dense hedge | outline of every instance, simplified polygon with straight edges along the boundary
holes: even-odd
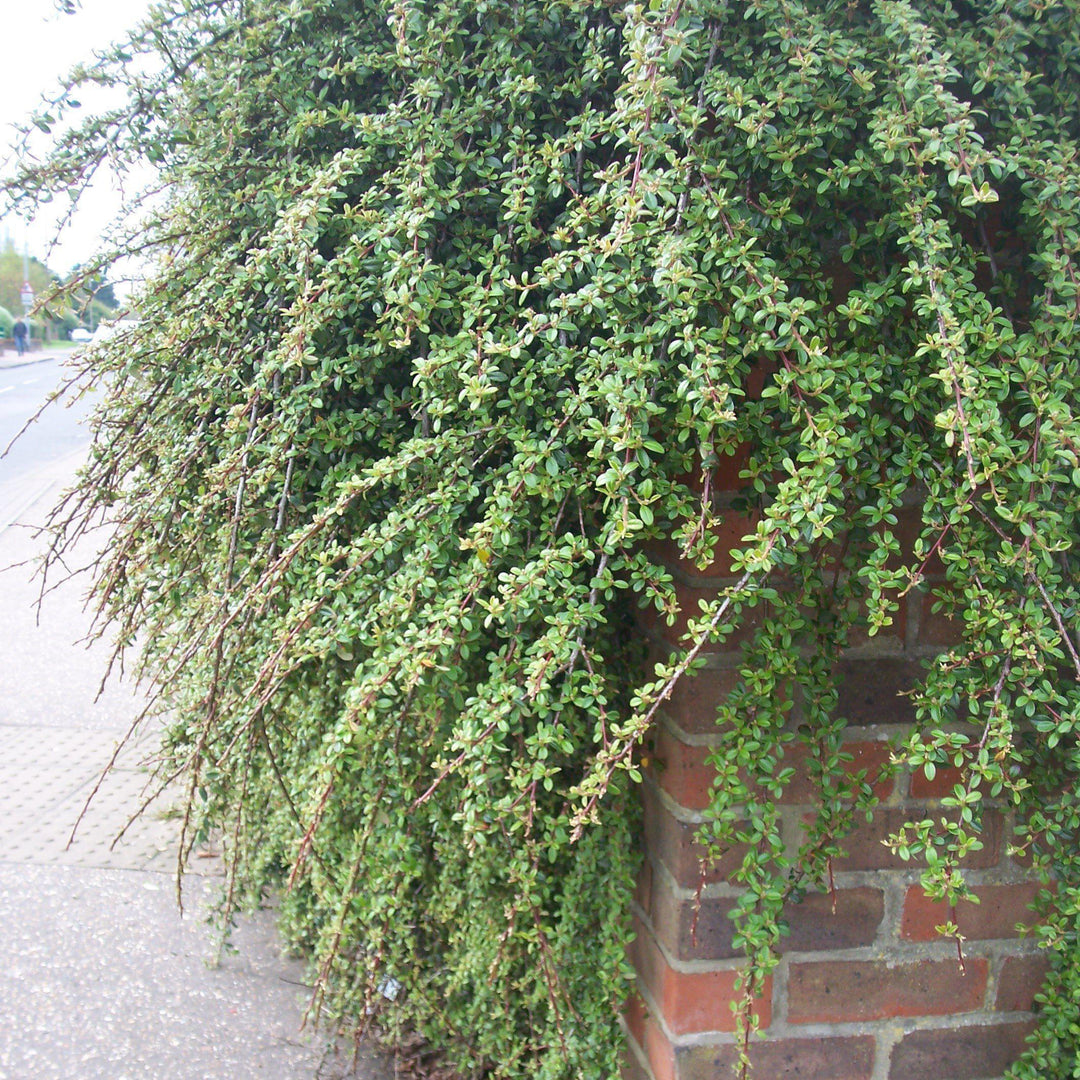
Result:
[[[854,629],[879,630],[936,553],[951,583],[936,603],[962,614],[964,642],[927,670],[916,732],[896,756],[917,768],[963,767],[950,819],[913,823],[897,844],[929,859],[928,888],[956,899],[987,796],[1015,808],[1019,844],[1060,879],[1044,937],[1062,961],[1024,1077],[1071,1077],[1077,1056],[1078,729],[1077,558],[1080,59],[1077,0],[755,0],[664,0],[624,5],[592,0],[166,0],[130,44],[75,77],[124,85],[129,103],[63,134],[7,186],[22,204],[82,184],[98,163],[156,162],[164,182],[114,251],[151,252],[156,270],[138,298],[142,326],[92,352],[85,377],[108,386],[80,491],[58,516],[57,558],[95,520],[116,533],[96,569],[97,599],[123,645],[137,638],[173,719],[161,770],[187,782],[186,848],[211,826],[226,832],[231,902],[284,883],[283,921],[319,964],[317,1000],[335,1013],[416,1027],[471,1076],[614,1077],[630,883],[636,867],[635,754],[662,698],[753,609],[761,626],[745,645],[744,682],[717,716],[725,734],[706,837],[715,848],[746,843],[738,932],[750,958],[748,989],[770,968],[783,902],[824,877],[869,789],[843,772],[832,668]],[[760,520],[737,554],[737,583],[691,618],[684,653],[649,671],[630,625],[637,604],[675,615],[671,581],[645,556],[645,540],[670,536],[704,565],[727,507],[710,490],[716,465],[747,446],[743,496]],[[777,798],[791,778],[783,755],[804,743],[820,790],[820,811],[797,854],[780,843]],[[922,504],[923,529],[913,552],[902,552],[891,527],[902,502]],[[68,116],[61,96],[38,127]],[[745,392],[755,369],[767,375],[761,395]]]

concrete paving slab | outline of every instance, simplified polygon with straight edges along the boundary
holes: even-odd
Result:
[[[36,542],[28,529],[0,529],[0,566],[21,565],[0,575],[0,948],[0,1080],[344,1080],[391,1080],[393,1065],[369,1049],[353,1064],[351,1053],[329,1053],[324,1036],[302,1028],[309,993],[305,965],[283,953],[269,910],[238,920],[231,951],[221,952],[221,936],[208,921],[220,888],[220,863],[211,850],[195,860],[185,885],[185,915],[177,909],[173,874],[179,827],[170,792],[118,837],[148,793],[148,762],[156,747],[157,725],[148,719],[103,780],[102,771],[144,704],[140,695],[121,685],[96,696],[109,651],[104,645],[79,645],[89,626],[77,582],[63,587],[35,612],[38,587],[29,577]],[[55,467],[41,470],[39,483],[64,480]],[[80,822],[88,796],[101,784]]]
[[[324,1055],[321,1039],[298,1029],[299,1008],[306,995],[303,966],[280,957],[266,920],[244,923],[237,935],[240,952],[213,960],[212,935],[202,918],[214,886],[208,881],[191,882],[189,896],[200,911],[182,919],[177,911],[170,879],[163,875],[54,866],[30,867],[8,864],[0,866],[0,911],[20,913],[17,920],[4,919],[3,960],[0,964],[0,1016],[5,1018],[0,1043],[0,1076],[7,1080],[197,1080],[228,1080],[391,1076],[384,1065],[367,1054],[352,1072],[350,1062]]]

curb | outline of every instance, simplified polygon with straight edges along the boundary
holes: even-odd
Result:
[[[18,527],[23,524],[20,519],[31,510],[43,499],[54,491],[60,484],[59,480],[53,479],[44,486],[36,490],[34,494],[19,504],[11,514],[6,522],[0,517],[0,537],[9,530]]]
[[[52,461],[26,475],[23,479],[25,486],[31,487],[30,493],[19,498],[14,511],[4,513],[0,520],[0,536],[10,529],[22,525],[32,528],[37,528],[20,521],[23,516],[63,485],[73,479],[75,471],[85,458],[88,450],[88,445]]]
[[[15,369],[55,360],[65,359],[68,354],[61,354],[51,353],[35,357],[28,360],[18,360],[13,362],[0,359],[0,371]]]

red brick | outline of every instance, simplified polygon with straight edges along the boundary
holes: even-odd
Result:
[[[741,1000],[742,991],[735,989],[739,974],[737,970],[696,971],[692,972],[677,971],[668,964],[656,943],[643,925],[635,923],[636,936],[631,953],[639,978],[648,990],[661,1012],[669,1030],[678,1036],[694,1032],[734,1032],[737,1018],[731,1007],[733,1001]],[[771,1019],[771,979],[768,979],[763,997],[756,1001],[755,1008],[761,1028],[767,1027]]]
[[[744,383],[747,401],[760,400],[763,390],[771,375],[777,371],[779,366],[773,357],[764,357],[752,361]]]
[[[770,1039],[755,1041],[751,1049],[752,1077],[772,1080],[870,1080],[873,1073],[876,1043],[872,1036],[801,1039]],[[676,1052],[679,1080],[735,1080],[738,1056],[737,1049],[731,1045],[679,1047]]]
[[[914,720],[914,710],[910,696],[905,693],[921,681],[922,669],[919,664],[908,660],[875,658],[843,660],[836,665],[835,672],[838,695],[837,712],[855,725],[890,724],[908,724]]]
[[[1014,851],[1008,855],[1008,861],[1021,870],[1032,871],[1034,862],[1033,855],[1031,847],[1026,847],[1022,849]]]
[[[630,1037],[641,1047],[644,1048],[645,1042],[645,1026],[648,1011],[643,999],[639,993],[634,993],[630,997],[624,1007],[623,1014]]]
[[[918,807],[877,807],[868,824],[863,816],[858,817],[852,832],[840,841],[848,856],[835,862],[835,871],[843,871],[917,868],[925,864],[921,859],[904,860],[883,843],[888,836],[898,831],[906,822],[919,819],[922,815]],[[1001,815],[996,812],[987,812],[984,816],[981,836],[982,848],[972,852],[964,859],[963,867],[970,869],[985,869],[997,865],[1001,859],[1003,826]]]
[[[871,636],[866,625],[866,615],[864,610],[857,613],[859,617],[851,629],[848,639],[848,647],[852,649],[870,649],[876,651],[900,652],[904,649],[906,637],[908,613],[908,603],[894,591],[890,591],[887,598],[900,601],[897,608],[890,611],[891,623],[879,629],[875,635]]]
[[[654,1080],[676,1080],[677,1075],[676,1070],[674,1049],[661,1027],[650,1014],[645,1021],[645,1052]]]
[[[698,904],[692,899],[679,899],[667,888],[659,887],[654,891],[652,917],[657,938],[671,954],[681,960],[716,960],[733,959],[740,955],[733,947],[734,926],[729,914],[735,906],[735,900],[727,898],[702,898]]]
[[[653,882],[653,871],[651,863],[646,859],[643,863],[639,872],[634,893],[634,900],[639,904],[643,911],[648,912],[651,906],[651,898]]]
[[[900,552],[899,556],[892,556],[886,563],[886,568],[890,570],[908,566],[915,570],[919,569],[921,562],[915,563],[913,553],[914,543],[922,531],[922,507],[918,505],[898,507],[895,512],[898,521],[888,527],[899,542]],[[923,572],[925,576],[934,577],[943,569],[935,553]],[[878,526],[874,531],[879,534],[884,531],[885,526]]]
[[[715,768],[706,762],[706,758],[715,752],[715,747],[686,744],[665,729],[659,729],[656,736],[653,751],[656,761],[655,771],[659,785],[678,804],[690,810],[701,810],[708,806],[716,773]],[[863,771],[878,800],[885,800],[891,795],[894,785],[893,777],[887,776],[890,750],[887,743],[878,741],[845,743],[842,750],[853,758],[843,766],[848,776]],[[809,772],[810,750],[804,743],[786,748],[777,768],[793,768],[794,774],[784,791],[780,803],[790,805],[816,803],[816,789]]]
[[[1033,1010],[1035,995],[1041,990],[1050,966],[1045,954],[1008,957],[1004,962],[998,981],[998,990],[994,1007],[1000,1012],[1024,1012]]]
[[[942,591],[939,586],[921,596],[921,610],[919,634],[920,644],[944,647],[955,645],[962,639],[963,621],[958,612],[955,617],[949,618],[943,610],[935,613],[932,609],[938,601],[938,594]]]
[[[785,906],[784,915],[791,932],[781,940],[780,947],[782,952],[835,950],[868,946],[875,941],[884,915],[884,900],[881,890],[867,887],[838,890],[835,895],[836,911],[833,911],[833,897],[825,893],[808,894],[800,903]]]
[[[674,648],[685,648],[687,627],[691,620],[699,620],[702,616],[701,604],[716,600],[717,587],[691,585],[675,582],[677,610],[674,622],[669,625],[666,617],[651,604],[639,610],[637,620],[644,632]],[[761,606],[746,609],[738,616],[731,615],[735,627],[726,638],[708,643],[700,650],[704,654],[720,653],[730,651],[751,637],[762,622],[763,615]]]
[[[901,511],[899,527],[893,530],[900,540],[905,562],[913,571],[922,575],[922,580],[928,584],[936,584],[942,582],[945,576],[945,567],[940,556],[941,548],[948,545],[948,536],[939,544],[937,543],[941,535],[941,527],[933,527],[927,530],[924,539],[925,554],[917,560],[913,553],[915,539],[923,533],[922,507],[909,507]],[[910,518],[905,519],[905,513],[910,514]]]
[[[642,788],[645,807],[644,823],[646,849],[653,858],[660,861],[681,887],[688,889],[697,889],[699,885],[728,880],[741,864],[746,848],[738,846],[727,852],[717,860],[704,864],[706,849],[694,839],[697,826],[678,820],[664,807],[656,793],[646,783]]]
[[[674,977],[667,985],[663,1005],[665,1018],[672,1031],[679,1035],[693,1032],[733,1032],[736,1027],[736,1016],[731,1007],[732,1001],[742,1000],[742,990],[736,988],[738,972],[721,970],[707,973],[673,973]],[[768,978],[762,997],[755,1002],[755,1012],[763,1029],[771,1022],[771,1005],[772,983]]]
[[[1025,1039],[1034,1026],[1030,1023],[1011,1023],[996,1025],[979,1025],[949,1029],[916,1031],[906,1035],[893,1047],[890,1063],[889,1080],[942,1080],[945,1076],[951,1080],[981,1080],[986,1077],[1000,1077],[1021,1055],[1025,1047]]]
[[[708,805],[713,781],[716,775],[715,768],[705,763],[705,757],[714,751],[711,747],[686,745],[663,727],[657,730],[655,742],[656,770],[660,786],[679,804],[691,809],[702,809]]]
[[[837,890],[835,913],[831,895],[816,893],[808,895],[799,903],[788,903],[783,915],[791,932],[780,941],[781,952],[824,951],[870,946],[875,941],[883,918],[884,902],[881,890],[867,887]],[[684,960],[720,960],[737,958],[740,954],[733,946],[734,928],[730,915],[735,906],[735,899],[702,897],[698,903],[692,898],[679,899],[668,888],[658,887],[653,892],[652,920],[657,937],[672,955]]]
[[[619,1080],[653,1080],[632,1049],[628,1047],[623,1054],[620,1065]]]
[[[634,937],[629,946],[628,953],[637,975],[639,991],[647,991],[654,1006],[662,1008],[665,980],[670,969],[664,960],[647,926],[639,919],[635,917],[633,921]]]
[[[747,486],[747,482],[739,477],[739,473],[746,467],[750,458],[750,444],[745,443],[735,447],[733,453],[724,453],[719,456],[717,463],[709,475],[710,491],[714,494],[737,491],[741,490]],[[700,467],[678,477],[679,482],[686,484],[695,494],[701,494],[704,489],[704,475]]]
[[[885,800],[893,793],[894,781],[891,776],[887,776],[890,753],[889,743],[881,741],[854,741],[843,744],[843,751],[852,756],[852,761],[844,765],[844,771],[849,775],[865,770],[867,782],[871,784],[878,799]],[[811,804],[817,801],[815,788],[807,765],[811,750],[804,744],[788,748],[781,764],[785,767],[793,767],[796,772],[781,801],[786,804]]]
[[[716,773],[714,767],[706,763],[706,758],[715,753],[715,745],[695,745],[686,743],[666,727],[658,727],[655,734],[652,753],[655,757],[658,783],[677,803],[691,810],[699,810],[708,806]],[[878,800],[888,799],[894,789],[894,778],[889,774],[890,745],[882,740],[854,740],[843,745],[843,751],[853,757],[843,768],[850,775],[863,771]],[[808,767],[810,748],[803,743],[793,744],[788,743],[778,767],[794,769],[795,773],[784,792],[780,802],[787,804],[810,804],[816,801],[815,789]],[[716,733],[716,728],[710,719],[709,733]]]
[[[927,779],[925,772],[920,768],[912,773],[910,783],[910,793],[912,798],[940,799],[952,795],[954,787],[958,784],[966,786],[964,771],[954,766],[937,767],[933,780]]]
[[[1017,938],[1016,923],[1023,922],[1030,925],[1035,921],[1033,913],[1027,908],[1041,890],[1037,882],[1003,885],[979,886],[971,889],[981,902],[977,904],[965,901],[959,902],[951,916],[947,903],[929,900],[920,886],[914,885],[907,891],[901,922],[901,936],[910,940],[934,940],[939,936],[933,928],[948,921],[956,922],[962,936],[970,940]]]
[[[985,996],[988,966],[984,958],[968,958],[965,972],[961,973],[955,960],[923,961],[890,965],[881,961],[832,961],[791,965],[789,977],[789,1020],[794,1023],[863,1021],[899,1017],[955,1014],[973,1011],[981,1007]]]
[[[664,727],[656,731],[653,751],[656,761],[656,774],[659,785],[676,802],[690,810],[700,810],[708,806],[716,774],[715,767],[706,763],[706,758],[715,752],[715,746],[688,745]],[[887,800],[893,791],[894,780],[889,771],[890,748],[888,743],[880,741],[857,741],[844,744],[843,750],[853,758],[843,767],[848,776],[863,771],[878,800]],[[810,748],[801,743],[786,748],[777,767],[794,769],[794,774],[784,792],[780,802],[790,805],[816,803],[816,791],[808,766]]]
[[[651,561],[662,565],[678,574],[692,578],[725,578],[733,576],[736,572],[732,562],[731,552],[744,546],[743,537],[755,535],[758,515],[744,515],[728,510],[720,511],[720,520],[713,532],[717,539],[711,560],[702,566],[684,556],[681,542],[673,538],[653,540],[644,545],[644,549]],[[714,487],[716,493],[727,489]]]
[[[690,734],[715,734],[717,730],[717,711],[739,680],[738,672],[727,670],[714,670],[706,669],[694,675],[683,677],[676,685],[671,696],[663,705],[663,712],[680,728]]]

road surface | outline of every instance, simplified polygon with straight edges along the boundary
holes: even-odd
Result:
[[[81,423],[92,403],[84,399],[68,408],[56,407],[48,409],[26,432],[0,464],[0,479],[11,476],[49,460],[63,457],[85,445],[87,436]],[[52,390],[60,384],[65,375],[62,356],[20,367],[0,368],[0,450],[7,446],[29,417],[33,416]]]
[[[70,401],[66,406],[58,403],[48,408],[27,428],[27,421],[36,415],[49,396],[68,376],[62,355],[50,359],[17,367],[0,366],[0,453],[9,448],[0,461],[0,530],[7,528],[29,507],[60,489],[61,479],[69,476],[74,463],[89,441],[84,421],[92,405],[91,398]],[[12,441],[25,426],[25,432],[11,445]]]

